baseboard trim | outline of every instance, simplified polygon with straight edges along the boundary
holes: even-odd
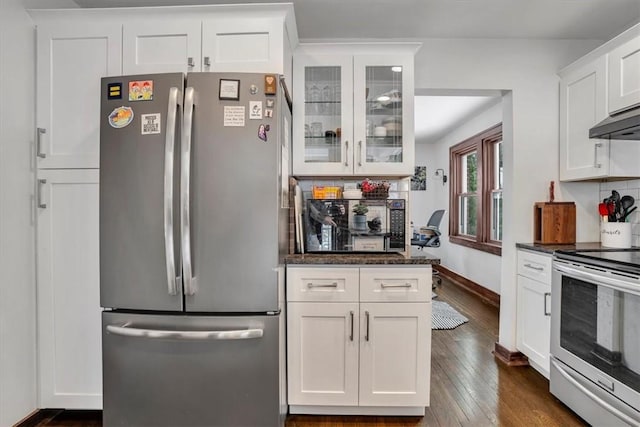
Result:
[[[518,351],[513,352],[508,349],[500,344],[501,343],[496,342],[494,348],[492,352],[497,360],[503,363],[508,366],[528,366],[529,364],[528,358],[522,353]]]
[[[43,421],[48,419],[52,419],[63,411],[62,409],[38,409],[33,412],[23,419],[14,425],[14,427],[34,427]]]
[[[496,307],[500,307],[500,295],[452,271],[440,264],[441,265],[433,265],[434,269],[439,272],[444,277],[455,283],[457,285],[464,288],[478,296],[484,301]]]

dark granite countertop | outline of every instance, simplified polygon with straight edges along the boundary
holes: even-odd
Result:
[[[359,264],[368,265],[415,265],[440,264],[440,259],[426,252],[415,250],[408,256],[395,253],[384,254],[376,253],[369,254],[365,253],[349,254],[324,254],[320,253],[308,254],[295,254],[285,256],[285,262],[288,265],[302,265],[306,264],[311,265],[327,264],[338,265],[355,265]]]
[[[558,250],[573,250],[596,249],[601,249],[602,247],[600,242],[578,242],[574,244],[547,244],[525,243],[516,243],[516,247],[520,249],[526,249],[530,250],[544,253],[551,254]]]

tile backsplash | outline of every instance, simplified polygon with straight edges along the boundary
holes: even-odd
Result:
[[[611,190],[617,190],[621,197],[627,195],[632,196],[636,202],[635,206],[640,205],[640,179],[636,179],[632,180],[604,182],[600,184],[600,188],[599,201],[611,196]],[[629,215],[627,222],[631,222],[632,238],[632,246],[640,246],[640,218],[640,208]]]

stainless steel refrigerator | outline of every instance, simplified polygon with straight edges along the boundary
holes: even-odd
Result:
[[[100,295],[102,308],[104,426],[282,426],[285,414],[284,383],[283,289],[282,262],[288,244],[287,209],[288,152],[291,118],[290,106],[282,80],[276,75],[232,73],[176,73],[103,78],[100,138]]]

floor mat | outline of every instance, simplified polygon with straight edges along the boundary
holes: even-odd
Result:
[[[469,321],[469,319],[465,317],[447,303],[440,301],[432,301],[432,330],[444,330],[453,329]]]

